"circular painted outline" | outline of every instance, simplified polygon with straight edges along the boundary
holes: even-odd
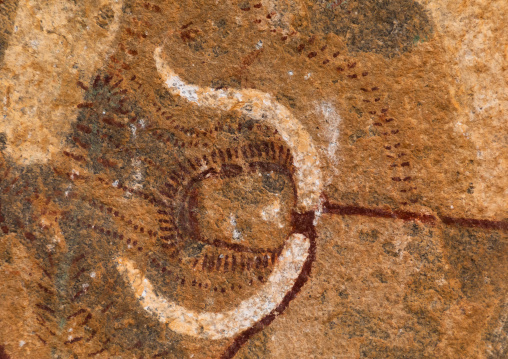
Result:
[[[277,130],[290,150],[295,168],[296,208],[292,215],[292,224],[293,230],[285,244],[283,250],[286,256],[296,255],[298,258],[289,258],[289,262],[298,273],[291,286],[280,299],[280,293],[270,293],[277,302],[264,307],[265,311],[249,317],[245,308],[257,308],[250,303],[258,298],[260,292],[267,296],[275,281],[281,282],[281,273],[274,270],[266,284],[254,295],[243,301],[233,311],[214,313],[195,313],[173,303],[168,304],[166,299],[159,300],[148,281],[135,266],[133,262],[126,258],[117,258],[117,268],[127,278],[138,297],[142,302],[148,297],[156,300],[158,307],[175,314],[177,309],[180,319],[174,319],[168,324],[175,332],[208,339],[219,339],[236,336],[234,341],[220,357],[231,358],[250,337],[268,325],[286,309],[308,279],[316,251],[316,233],[315,228],[321,209],[322,182],[318,155],[310,136],[299,122],[286,107],[274,100],[269,94],[254,89],[228,90],[218,90],[185,84],[161,58],[161,46],[154,51],[154,57],[157,69],[169,91],[201,106],[215,108],[224,111],[236,110],[253,119],[267,122]],[[235,325],[234,330],[214,332],[215,325],[209,325],[214,321],[221,321],[219,327],[225,327],[224,319],[232,320],[230,313],[245,319],[242,325]],[[161,313],[145,305],[145,310],[159,315],[159,320],[167,323],[167,313]],[[289,267],[281,259],[277,264],[287,271]],[[203,329],[203,319],[207,322],[210,329],[205,333]],[[243,306],[243,311],[237,311]],[[302,248],[306,253],[302,255]]]

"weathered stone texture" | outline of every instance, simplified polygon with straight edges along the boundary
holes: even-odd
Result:
[[[506,121],[508,110],[508,6],[506,1],[393,0],[175,1],[94,0],[80,1],[0,0],[0,317],[0,358],[380,358],[462,358],[491,359],[508,357],[508,200],[508,137]]]

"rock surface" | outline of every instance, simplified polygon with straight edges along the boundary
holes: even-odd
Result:
[[[505,116],[508,111],[508,6],[505,1],[392,0],[213,1],[209,0],[156,1],[106,0],[68,1],[0,0],[0,259],[0,358],[471,358],[508,358],[508,176],[508,135]]]

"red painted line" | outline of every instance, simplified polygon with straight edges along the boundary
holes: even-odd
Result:
[[[455,225],[463,227],[469,227],[487,229],[499,230],[508,231],[508,221],[496,221],[480,219],[464,218],[457,218],[445,216],[440,217],[444,224],[451,225]]]
[[[414,212],[398,210],[388,210],[376,208],[369,208],[357,206],[343,205],[327,202],[323,205],[323,213],[343,215],[358,215],[370,217],[386,218],[401,219],[407,221],[418,220],[424,223],[429,223],[434,224],[436,220],[435,216],[429,214],[425,214]]]
[[[270,324],[288,307],[290,302],[297,296],[303,286],[309,279],[311,273],[312,265],[315,260],[317,246],[316,241],[317,235],[313,224],[314,216],[314,211],[302,214],[294,214],[292,219],[293,233],[303,233],[310,241],[309,254],[303,266],[300,274],[292,288],[285,296],[276,309],[256,323],[250,328],[239,334],[222,354],[220,359],[232,359],[243,345],[255,334],[261,331]]]
[[[462,218],[446,216],[436,216],[429,214],[408,211],[361,207],[362,206],[343,205],[335,203],[331,203],[327,201],[323,206],[323,213],[342,215],[355,215],[371,217],[384,218],[401,219],[405,221],[412,221],[417,220],[423,223],[436,224],[437,220],[441,220],[443,224],[450,225],[454,225],[462,227],[487,229],[496,230],[508,231],[508,221],[502,221],[468,218]]]

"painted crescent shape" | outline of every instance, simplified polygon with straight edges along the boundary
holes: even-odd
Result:
[[[169,328],[178,333],[206,339],[219,339],[231,337],[249,328],[277,308],[286,294],[291,290],[300,274],[309,254],[310,240],[302,234],[294,233],[287,240],[277,263],[267,281],[256,294],[243,301],[232,310],[220,312],[198,312],[187,309],[158,295],[149,280],[136,268],[135,263],[126,258],[117,258],[117,268],[131,286],[144,309],[155,316],[162,322],[168,324]],[[155,50],[154,56],[157,69],[171,93],[180,96],[200,106],[216,108],[224,111],[237,110],[253,119],[267,122],[276,129],[290,148],[296,170],[297,211],[302,213],[313,211],[320,213],[320,197],[322,190],[322,182],[318,155],[310,136],[288,109],[273,99],[271,95],[252,89],[230,90],[218,90],[186,84],[176,74],[161,58],[161,47]]]
[[[172,94],[181,96],[200,106],[216,108],[225,111],[238,110],[243,114],[253,119],[269,123],[278,131],[289,148],[294,159],[294,165],[296,169],[297,209],[302,212],[310,211],[319,209],[323,183],[319,166],[319,156],[310,136],[301,124],[286,107],[274,100],[271,95],[254,89],[227,90],[217,90],[206,87],[200,87],[184,83],[161,57],[162,48],[158,47],[154,52],[154,56],[158,72],[164,80],[165,84]]]
[[[118,258],[117,267],[131,286],[144,309],[155,316],[162,322],[168,324],[169,328],[175,332],[205,339],[220,339],[230,337],[247,329],[275,309],[288,291],[292,288],[301,271],[303,264],[307,258],[310,242],[306,237],[300,234],[293,234],[288,240],[273,271],[263,286],[256,294],[241,302],[237,307],[232,310],[221,312],[198,312],[190,310],[176,304],[157,294],[149,280],[136,268],[134,262],[125,258]]]

